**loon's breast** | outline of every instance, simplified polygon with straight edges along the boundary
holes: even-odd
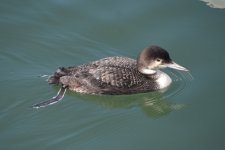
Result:
[[[167,87],[172,83],[172,78],[171,80],[170,76],[163,72],[159,70],[157,71],[158,77],[156,80],[157,86],[158,84],[158,89],[163,89]]]

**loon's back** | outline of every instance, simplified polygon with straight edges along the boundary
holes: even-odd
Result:
[[[56,84],[61,84],[66,87],[67,87],[71,90],[82,93],[97,94],[124,94],[144,92],[156,90],[158,89],[158,85],[152,77],[152,76],[145,75],[139,72],[137,68],[137,64],[136,60],[130,58],[124,57],[109,57],[107,58],[101,59],[90,63],[74,67],[67,67],[69,68],[62,67],[57,70],[48,80],[49,83]]]

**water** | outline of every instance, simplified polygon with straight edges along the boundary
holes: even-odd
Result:
[[[138,1],[84,1],[60,0],[28,1],[24,0],[18,1],[1,0],[0,7],[0,66],[1,70],[0,77],[0,93],[1,97],[0,108],[0,149],[78,149],[82,150],[89,149],[125,149],[133,150],[140,149],[146,150],[153,149],[186,149],[198,150],[225,149],[224,141],[225,137],[225,107],[224,94],[225,36],[225,9],[209,7],[206,3],[198,0],[184,1],[173,0],[164,2],[144,0]],[[152,44],[156,44],[169,50],[171,57],[178,63],[188,68],[191,72],[193,79],[188,75],[177,71],[166,70],[172,77],[174,81],[172,86],[164,93],[157,92],[124,96],[98,96],[82,95],[68,91],[63,100],[56,104],[42,109],[31,109],[33,104],[54,96],[60,88],[48,85],[43,75],[49,75],[60,66],[68,66],[81,64],[104,57],[117,55],[136,58],[138,53],[145,47]]]

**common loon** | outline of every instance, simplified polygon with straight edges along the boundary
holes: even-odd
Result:
[[[51,84],[61,85],[61,88],[56,96],[46,101],[33,105],[34,108],[44,107],[51,104],[55,103],[61,99],[62,99],[67,89],[69,89],[76,92],[90,94],[106,94],[110,95],[129,94],[139,93],[153,91],[163,89],[169,86],[172,81],[170,77],[165,73],[158,69],[167,67],[175,69],[184,71],[188,71],[187,69],[176,63],[171,59],[168,52],[164,49],[158,46],[151,46],[146,48],[141,52],[136,60],[126,57],[109,57],[105,58],[85,64],[77,66],[71,67],[62,67],[58,68],[56,72],[48,78],[48,83]]]

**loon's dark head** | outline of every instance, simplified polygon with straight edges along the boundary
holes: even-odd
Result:
[[[170,57],[168,52],[164,49],[158,46],[152,46],[145,48],[139,55],[137,61],[138,70],[142,73],[145,74],[152,74],[156,73],[156,70],[167,67],[175,69],[184,71],[188,71],[187,69],[180,65],[179,65],[173,61],[172,60]]]

